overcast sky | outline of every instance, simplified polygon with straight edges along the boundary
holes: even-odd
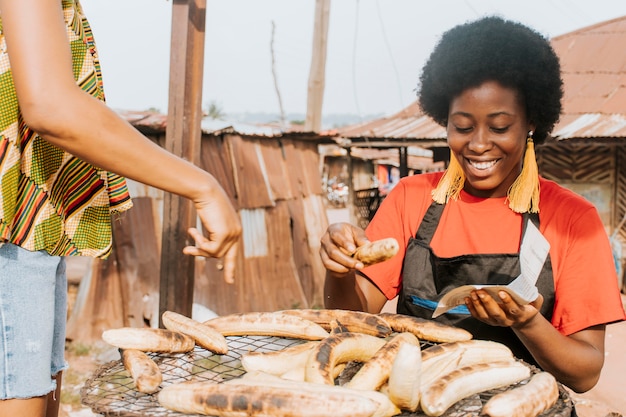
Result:
[[[626,1],[607,0],[332,0],[331,5],[323,114],[344,113],[364,116],[374,114],[393,114],[412,102],[421,67],[441,33],[457,24],[486,15],[495,14],[529,25],[549,38],[603,21],[626,15]],[[279,113],[280,109],[272,75],[271,52],[272,22],[275,26],[274,42],[275,68],[284,111],[288,113],[305,113],[307,88],[311,57],[315,0],[207,0],[207,10],[203,104],[216,103],[224,113],[257,112]],[[92,26],[100,54],[108,103],[116,109],[141,110],[156,108],[164,113],[168,108],[169,58],[172,0],[80,0]]]

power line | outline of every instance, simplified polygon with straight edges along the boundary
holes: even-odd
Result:
[[[274,85],[277,96],[279,107],[280,112],[280,116],[281,128],[285,128],[285,113],[283,108],[282,99],[279,86],[278,85],[275,61],[274,42],[275,30],[276,26],[274,21],[272,20],[271,24],[272,26],[271,39],[270,44],[271,62],[272,74],[274,82]]]
[[[380,9],[379,1],[377,0],[376,3],[376,8],[377,14],[379,21],[384,42],[391,61],[392,67],[395,73],[398,96],[401,109],[405,107],[404,102],[402,98],[402,91],[400,79],[398,71],[388,39],[386,32],[385,27]]]
[[[361,112],[359,106],[359,102],[357,94],[356,77],[356,56],[358,35],[359,17],[359,0],[356,0],[356,7],[355,20],[353,41],[352,60],[352,74],[353,96],[357,114],[361,122],[363,120]]]

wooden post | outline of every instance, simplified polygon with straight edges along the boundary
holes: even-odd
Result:
[[[349,209],[349,215],[350,223],[355,224],[359,224],[359,215],[358,210],[355,203],[355,198],[356,196],[354,182],[354,175],[353,171],[354,167],[351,149],[351,146],[346,148],[347,156],[348,184],[348,197],[347,206]]]
[[[198,165],[200,152],[202,109],[202,83],[206,11],[206,0],[174,0],[173,4],[170,61],[169,99],[165,147],[169,151]],[[167,310],[175,311],[190,317],[193,303],[194,275],[194,258],[182,254],[183,247],[190,243],[187,233],[188,227],[196,225],[196,214],[191,202],[176,195],[165,193],[163,208],[163,228],[160,275],[159,308],[159,324],[161,314]]]
[[[312,55],[308,84],[307,99],[307,111],[305,123],[305,131],[320,132],[322,123],[322,109],[325,81],[325,70],[329,24],[330,4],[330,0],[316,0]]]
[[[408,176],[408,147],[404,146],[400,146],[402,147],[398,148],[399,154],[399,163],[400,177],[404,177]]]

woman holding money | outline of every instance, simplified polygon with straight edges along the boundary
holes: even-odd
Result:
[[[517,303],[507,291],[492,293],[479,289],[468,292],[461,305],[438,316],[436,320],[467,329],[477,338],[499,341],[510,347],[515,355],[553,374],[559,382],[580,393],[596,385],[603,365],[605,325],[625,319],[608,238],[595,207],[580,196],[539,176],[533,148],[547,138],[560,116],[562,92],[559,61],[546,38],[521,24],[494,17],[488,17],[452,28],[444,34],[425,65],[420,80],[418,99],[423,112],[446,128],[451,161],[445,173],[427,173],[404,178],[390,192],[365,231],[346,223],[332,224],[322,239],[321,256],[327,270],[325,291],[326,307],[379,312],[387,301],[397,297],[397,312],[430,319],[443,295],[463,285],[507,285],[520,275],[520,248],[523,241],[535,227],[550,249],[539,265],[535,282],[539,295],[529,303]],[[399,241],[399,254],[384,262],[367,267],[348,255],[367,242],[391,237]]]

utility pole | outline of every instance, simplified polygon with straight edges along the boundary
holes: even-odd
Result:
[[[320,132],[322,123],[322,110],[325,81],[325,72],[330,10],[330,0],[316,0],[312,55],[307,94],[307,111],[305,125],[305,131]]]

